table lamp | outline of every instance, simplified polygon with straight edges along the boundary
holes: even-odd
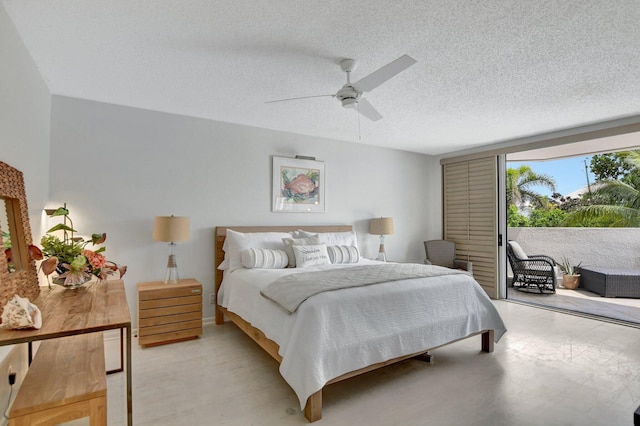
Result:
[[[176,258],[174,252],[175,246],[177,242],[187,241],[190,237],[189,217],[172,216],[156,216],[154,224],[153,237],[155,241],[168,242],[170,246],[170,254],[168,258],[167,271],[164,281],[165,284],[176,284],[179,280]]]
[[[394,232],[393,219],[389,217],[385,218],[383,217],[371,219],[369,234],[380,235],[380,242],[378,255],[377,260],[380,260],[386,262],[386,256],[384,248],[384,236],[393,234]]]

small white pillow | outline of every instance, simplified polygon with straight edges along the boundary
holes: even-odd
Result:
[[[347,231],[345,232],[331,232],[317,233],[320,238],[320,242],[327,244],[327,246],[352,246],[357,247],[357,236],[355,231]],[[308,237],[314,234],[303,230],[297,230],[297,235],[301,237]]]
[[[330,261],[333,264],[341,264],[358,263],[360,256],[357,247],[353,246],[328,246],[327,249]]]
[[[288,257],[285,251],[281,250],[267,249],[258,249],[250,248],[242,252],[242,266],[249,269],[255,268],[272,269],[279,269],[286,268],[288,263]]]
[[[318,244],[316,245],[296,245],[292,246],[293,251],[296,259],[296,268],[304,268],[318,265],[329,264],[330,262],[327,251],[327,247],[326,244]]]
[[[297,245],[313,245],[320,244],[319,236],[316,234],[307,237],[295,238],[283,238],[282,241],[284,244],[284,249],[287,255],[289,260],[288,267],[296,267],[296,261],[292,246]]]

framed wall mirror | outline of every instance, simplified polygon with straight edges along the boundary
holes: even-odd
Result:
[[[15,293],[32,300],[39,294],[39,286],[35,262],[29,258],[28,247],[32,241],[23,176],[21,172],[5,163],[0,161],[0,246],[1,250],[0,255],[0,310]]]

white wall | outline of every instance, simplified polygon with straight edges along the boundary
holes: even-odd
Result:
[[[387,257],[392,260],[421,262],[424,258],[422,240],[441,237],[440,166],[434,157],[395,150],[304,136],[65,97],[54,96],[52,102],[50,208],[67,202],[76,228],[81,233],[107,232],[106,254],[109,259],[127,264],[129,268],[125,281],[132,317],[136,314],[136,282],[163,279],[169,247],[151,240],[153,221],[155,215],[185,215],[191,218],[191,240],[177,246],[177,255],[181,277],[195,277],[204,284],[204,318],[213,316],[212,306],[208,304],[208,295],[213,292],[214,227],[228,225],[331,224],[353,224],[359,235],[359,244],[364,257],[377,256],[378,237],[368,235],[368,219],[380,216],[394,217],[395,234],[386,238]],[[297,154],[313,156],[326,163],[326,213],[271,213],[271,156],[293,157]]]
[[[528,228],[510,228],[508,230],[508,239],[517,241],[528,255],[537,254],[545,254],[560,262],[562,257],[566,256],[574,265],[582,262],[582,266],[611,267],[640,269],[640,228]]]
[[[28,53],[4,8],[0,5],[0,160],[22,171],[24,176],[33,236],[37,239],[40,232],[40,215],[48,197],[49,167],[49,139],[51,99],[50,93],[35,64]],[[26,359],[26,344],[0,348],[0,397],[0,408],[4,411],[10,392],[6,374],[10,366],[17,374],[17,380],[13,392],[14,397],[27,370]],[[0,417],[0,424],[6,424],[6,419]]]
[[[40,234],[40,215],[48,197],[49,163],[49,139],[51,98],[49,90],[4,8],[0,5],[0,160],[23,172],[34,238]]]

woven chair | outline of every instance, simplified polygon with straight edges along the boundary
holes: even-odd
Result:
[[[432,240],[424,242],[426,257],[425,264],[429,264],[441,266],[454,269],[458,269],[466,271],[469,275],[473,275],[473,271],[472,262],[460,259],[455,259],[455,242],[444,240]]]
[[[512,286],[518,290],[530,292],[538,292],[542,294],[552,294],[556,292],[556,278],[555,267],[556,263],[553,258],[545,255],[534,255],[528,256],[517,242],[510,240],[507,245],[507,256],[513,272]]]

